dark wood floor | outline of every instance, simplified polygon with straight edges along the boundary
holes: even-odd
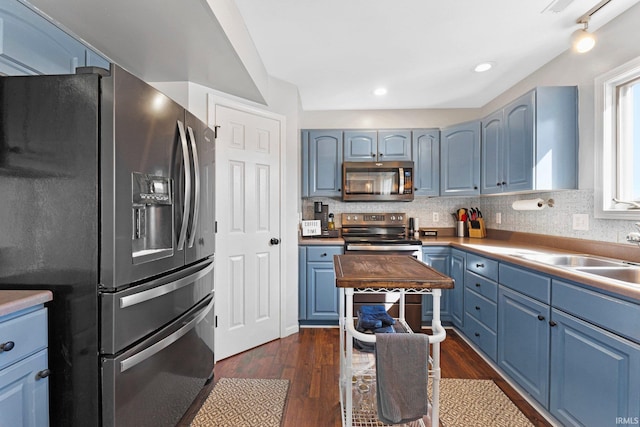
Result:
[[[339,330],[335,328],[303,329],[298,333],[283,339],[276,340],[251,350],[218,362],[214,368],[215,380],[204,388],[190,409],[177,426],[182,427],[188,426],[218,379],[225,377],[248,378],[267,378],[290,379],[290,386],[283,424],[286,427],[302,426],[335,427],[341,426],[340,407],[338,389],[339,367]],[[479,356],[453,330],[447,330],[447,338],[441,345],[441,375],[446,378],[492,379],[532,422],[537,427],[550,425],[536,410],[523,399]]]

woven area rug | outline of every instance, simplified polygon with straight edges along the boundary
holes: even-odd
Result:
[[[457,379],[443,378],[440,384],[440,423],[445,427],[528,427],[533,425],[495,383],[491,380]]]
[[[192,427],[280,427],[289,385],[289,380],[271,379],[253,379],[221,378],[216,384],[191,424]]]

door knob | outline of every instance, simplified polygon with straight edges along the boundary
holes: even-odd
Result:
[[[271,238],[270,243],[272,245],[278,245],[280,242],[281,241],[277,238]]]

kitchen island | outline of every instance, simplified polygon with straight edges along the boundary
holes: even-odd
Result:
[[[404,320],[405,308],[405,293],[427,294],[433,296],[433,316],[431,324],[432,333],[428,337],[429,373],[431,388],[431,412],[426,418],[432,427],[439,426],[440,343],[446,338],[446,333],[440,321],[440,300],[442,289],[450,289],[455,286],[452,279],[408,255],[354,254],[334,255],[334,266],[336,277],[336,285],[340,290],[340,315],[339,319],[340,331],[340,399],[343,417],[343,426],[375,425],[379,416],[377,411],[375,394],[376,384],[376,361],[372,355],[354,349],[354,339],[370,343],[376,343],[376,335],[362,333],[355,328],[356,319],[353,314],[353,297],[355,293],[386,293],[399,299],[399,325],[396,330],[409,333],[413,332]],[[361,400],[360,404],[354,407],[354,400]],[[366,388],[367,392],[362,393],[362,382]],[[363,410],[362,401],[369,402]],[[419,420],[420,425],[424,425],[423,420]],[[354,389],[359,392],[354,396]]]

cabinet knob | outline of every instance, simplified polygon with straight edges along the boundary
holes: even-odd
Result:
[[[474,186],[473,189],[476,190],[479,188],[476,186]]]
[[[477,263],[476,266],[476,268],[484,268],[485,266],[485,265],[481,263]]]
[[[50,376],[51,372],[49,369],[44,369],[36,374],[36,380],[44,379],[45,378],[49,376]]]
[[[545,320],[545,317],[541,315],[536,316],[539,318],[537,319],[541,321]]]
[[[378,156],[378,157],[382,157],[383,155],[383,153],[379,153]]]
[[[475,332],[474,334],[477,338],[478,336],[479,338],[480,334],[479,332]]]
[[[475,285],[476,287],[480,287],[482,285],[480,283],[476,283]]]
[[[552,327],[556,326],[557,324],[555,321],[551,320],[550,322],[549,320],[549,325]]]
[[[10,341],[0,344],[0,352],[10,351],[14,348],[15,344],[13,341]]]
[[[502,183],[501,181],[501,185],[505,186],[507,184],[504,180]]]
[[[475,306],[476,311],[477,310],[480,310],[480,307],[479,306]]]
[[[499,186],[503,185],[499,182],[495,185]]]
[[[327,253],[323,253],[319,256],[324,257],[328,256],[327,255]]]
[[[373,153],[370,155],[374,158],[377,156],[375,155],[377,154]]]

